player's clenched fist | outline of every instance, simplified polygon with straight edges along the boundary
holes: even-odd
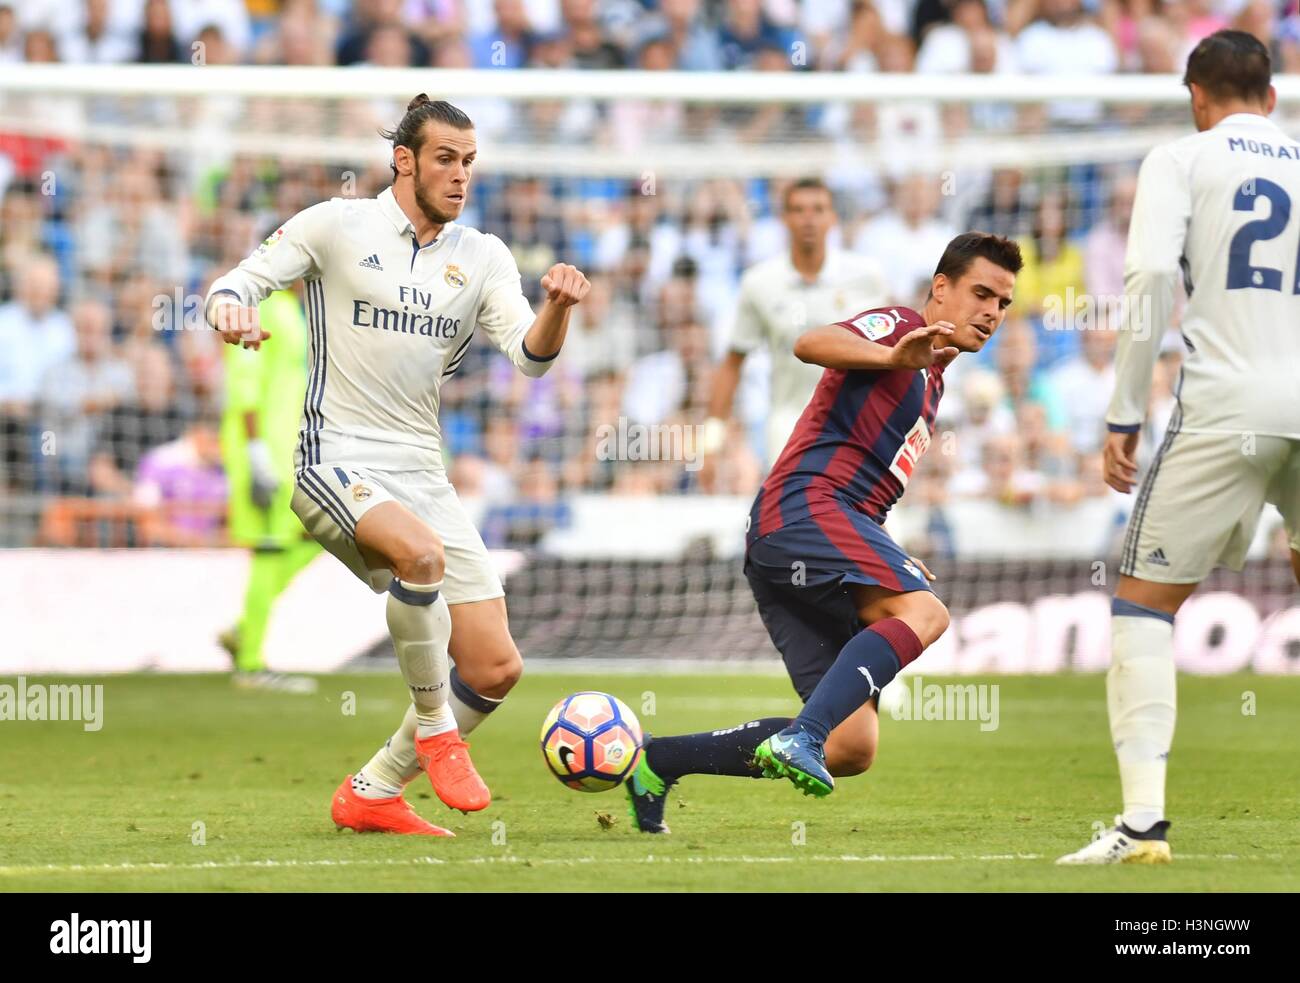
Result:
[[[560,263],[555,265],[542,277],[540,282],[547,295],[549,301],[562,307],[570,307],[580,302],[586,295],[590,287],[589,282],[583,273],[572,265]]]
[[[261,328],[257,307],[245,307],[232,303],[216,305],[212,314],[211,323],[227,344],[242,344],[243,348],[256,350],[260,348],[261,342],[271,337],[270,333]]]

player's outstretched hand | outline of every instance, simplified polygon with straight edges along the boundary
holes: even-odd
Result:
[[[903,336],[892,349],[892,363],[895,368],[908,369],[923,369],[935,364],[941,367],[945,366],[960,352],[954,347],[934,348],[933,339],[937,336],[949,337],[955,331],[954,326],[950,322],[941,321],[914,330]]]
[[[591,285],[583,273],[572,265],[560,263],[555,265],[540,279],[541,286],[546,291],[548,300],[558,306],[567,308],[577,304],[586,296]]]
[[[1130,493],[1137,480],[1136,453],[1140,436],[1138,432],[1130,433],[1111,432],[1107,436],[1103,451],[1103,463],[1104,479],[1107,485],[1124,494]]]
[[[270,333],[261,328],[258,309],[254,307],[245,307],[232,303],[217,306],[213,314],[214,327],[226,343],[234,345],[241,345],[246,349],[258,350],[261,343],[271,337]]]

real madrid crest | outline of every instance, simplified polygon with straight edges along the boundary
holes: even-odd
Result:
[[[467,277],[455,264],[448,264],[445,269],[444,274],[444,280],[448,285],[459,289],[464,287],[467,283]]]
[[[360,484],[352,485],[352,493],[355,501],[360,502],[366,500],[371,496],[372,492],[367,486]]]

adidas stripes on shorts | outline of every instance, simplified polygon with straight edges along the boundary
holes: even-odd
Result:
[[[1265,501],[1276,505],[1284,519],[1291,549],[1300,551],[1300,440],[1265,435],[1168,432],[1138,491],[1121,556],[1120,573],[1159,583],[1199,583],[1218,565],[1240,571],[1256,531]]]

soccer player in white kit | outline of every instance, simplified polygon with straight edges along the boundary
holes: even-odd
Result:
[[[540,281],[547,296],[536,316],[522,292],[518,267],[501,239],[454,222],[463,211],[477,149],[473,124],[459,108],[419,95],[388,137],[393,145],[394,184],[374,199],[332,199],[297,213],[234,270],[213,281],[205,314],[226,342],[255,348],[276,342],[257,325],[257,304],[269,293],[304,278],[311,340],[310,374],[295,461],[296,487],[291,505],[308,532],[376,593],[387,592],[387,622],[412,702],[399,729],[362,769],[342,782],[332,800],[331,816],[340,828],[432,835],[453,835],[419,817],[402,796],[402,787],[424,769],[441,801],[466,813],[487,807],[491,795],[470,761],[463,737],[496,708],[521,674],[522,661],[508,630],[503,588],[478,533],[466,515],[444,471],[438,417],[440,384],[456,372],[476,330],[481,330],[526,376],[538,377],[548,369],[563,344],[571,309],[589,290],[584,274],[568,264],[555,264]]]
[[[837,221],[832,193],[822,180],[809,177],[792,182],[783,192],[782,216],[789,238],[789,252],[755,264],[742,275],[737,312],[727,354],[715,370],[702,444],[704,457],[700,483],[710,489],[716,473],[716,454],[723,446],[743,363],[749,354],[765,346],[771,357],[769,407],[765,438],[766,465],[770,468],[782,450],[822,375],[822,367],[803,363],[793,355],[794,341],[807,330],[885,303],[886,287],[880,266],[871,258],[828,248],[828,238]]]
[[[1300,218],[1300,147],[1267,118],[1275,105],[1268,50],[1245,32],[1221,31],[1201,41],[1189,57],[1185,78],[1198,133],[1153,149],[1142,164],[1127,248],[1125,281],[1130,312],[1117,354],[1116,386],[1107,416],[1110,433],[1103,453],[1106,482],[1126,494],[1136,483],[1135,455],[1162,335],[1171,321],[1177,277],[1184,276],[1189,298],[1181,328],[1189,350],[1167,434],[1140,487],[1126,536],[1112,611],[1112,661],[1107,680],[1109,720],[1121,778],[1124,808],[1114,828],[1058,864],[1166,863],[1171,860],[1164,809],[1166,764],[1175,726],[1174,614],[1217,564],[1241,570],[1265,501],[1278,506],[1290,538],[1291,562],[1300,580]]]

